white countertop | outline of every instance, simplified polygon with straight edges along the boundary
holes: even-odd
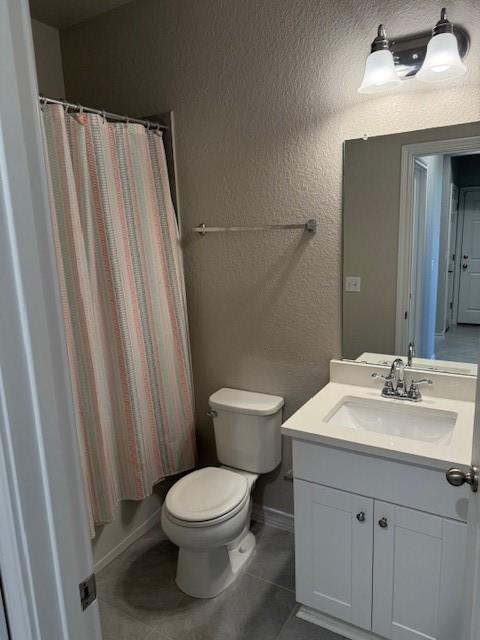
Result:
[[[418,403],[381,397],[381,386],[363,386],[333,381],[328,384],[308,401],[282,425],[282,433],[294,438],[405,461],[426,466],[443,469],[447,466],[467,467],[471,465],[472,445],[475,403],[471,401],[446,398],[424,394],[422,400]],[[449,444],[444,444],[420,441],[388,434],[333,425],[325,420],[331,412],[345,397],[353,397],[387,403],[387,407],[399,403],[408,410],[422,408],[454,412],[458,416]],[[369,380],[367,371],[365,380]]]

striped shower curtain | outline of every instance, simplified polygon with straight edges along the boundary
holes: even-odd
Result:
[[[166,476],[192,468],[195,463],[195,446],[192,386],[181,251],[175,216],[170,196],[165,156],[161,133],[146,130],[142,125],[106,122],[99,116],[90,114],[68,115],[60,105],[47,105],[42,109],[46,160],[62,303],[76,419],[91,520],[91,524],[100,525],[112,521],[115,506],[121,499],[140,500],[151,494],[153,485]]]

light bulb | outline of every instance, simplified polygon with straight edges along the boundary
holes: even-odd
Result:
[[[462,61],[459,52],[457,39],[453,31],[453,26],[446,17],[446,10],[443,8],[440,20],[433,30],[433,34],[428,44],[426,56],[422,66],[416,76],[419,81],[430,83],[439,82],[462,76],[466,71],[466,68]]]
[[[364,76],[361,85],[358,90],[361,93],[373,93],[380,92],[394,88],[400,85],[401,81],[396,72],[392,53],[391,53],[385,31],[381,24],[378,29],[378,34],[371,46],[371,52],[366,60]]]

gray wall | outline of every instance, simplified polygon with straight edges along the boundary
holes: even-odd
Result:
[[[343,357],[356,358],[363,352],[395,353],[395,319],[397,272],[399,211],[401,168],[401,149],[403,145],[419,143],[436,140],[480,135],[480,122],[469,124],[423,130],[373,138],[350,140],[345,143],[344,188],[344,274],[363,278],[360,293],[343,292]]]
[[[36,20],[32,20],[32,30],[37,72],[37,79],[40,93],[50,97],[65,97],[65,92],[63,74],[59,30]]]
[[[288,416],[329,380],[328,359],[341,356],[342,188],[342,144],[345,139],[476,120],[480,118],[480,75],[479,60],[480,6],[477,0],[457,1],[451,18],[467,25],[473,35],[468,74],[453,87],[432,89],[411,83],[394,94],[372,98],[358,95],[365,57],[378,24],[387,18],[393,32],[417,32],[419,27],[430,28],[438,18],[441,5],[435,1],[343,0],[335,3],[323,0],[139,0],[61,33],[67,93],[72,100],[135,115],[175,110],[179,186],[196,396],[199,443],[203,461],[215,460],[212,426],[205,414],[209,395],[223,385],[284,395]],[[197,237],[189,229],[202,221],[212,225],[303,222],[312,216],[319,220],[318,236],[308,239],[299,232],[253,233]],[[290,447],[285,443],[283,468],[259,482],[255,499],[277,509],[292,510],[291,486],[282,475],[291,466]]]

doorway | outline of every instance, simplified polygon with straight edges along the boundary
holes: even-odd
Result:
[[[433,360],[443,360],[476,364],[480,353],[480,155],[477,141],[461,140],[429,145],[414,145],[418,151],[411,153],[407,199],[401,206],[397,301],[397,353],[405,353],[409,342],[415,342],[417,357]],[[402,234],[408,234],[408,242],[404,237],[402,245]],[[465,149],[457,148],[464,143]]]

